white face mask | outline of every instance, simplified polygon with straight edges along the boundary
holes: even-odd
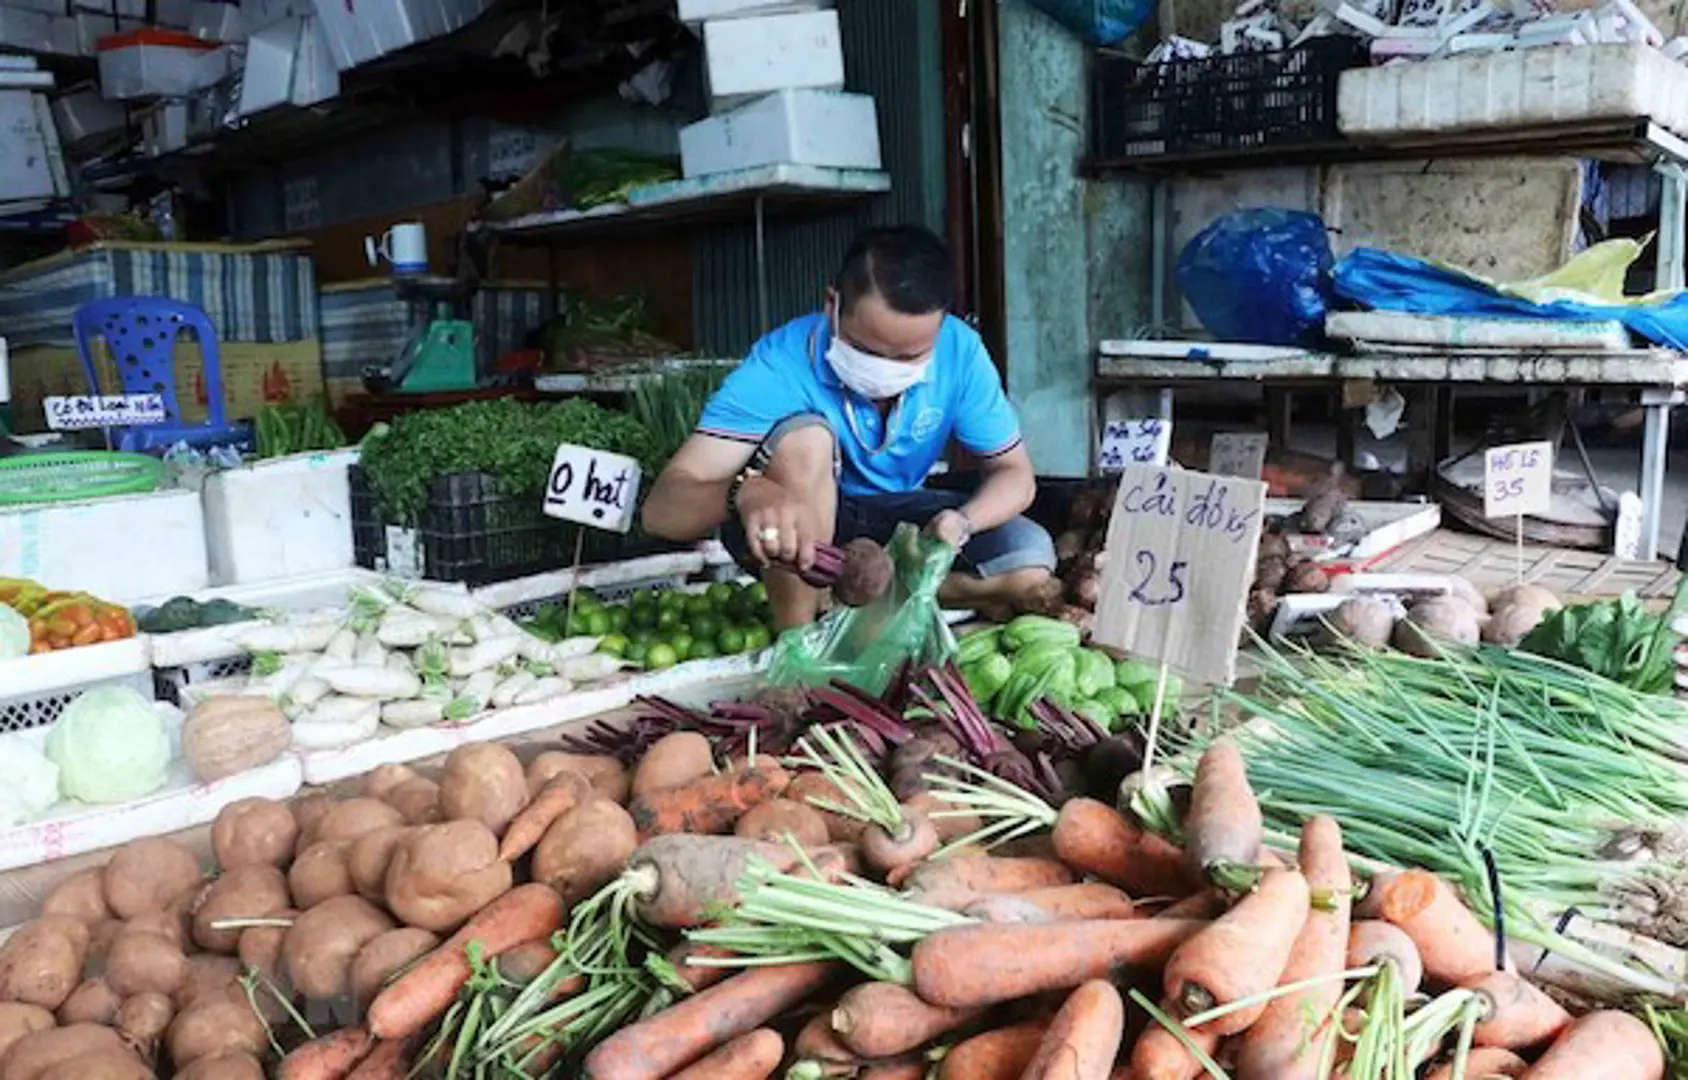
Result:
[[[923,380],[930,363],[930,357],[914,362],[889,360],[863,351],[849,344],[834,334],[827,352],[827,360],[843,384],[868,399],[877,401],[895,398]]]

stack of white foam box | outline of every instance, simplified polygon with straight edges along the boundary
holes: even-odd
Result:
[[[871,96],[843,93],[844,69],[838,16],[830,0],[679,0],[679,16],[702,36],[713,115],[680,131],[683,172],[689,178],[776,164],[878,170],[882,164],[875,102]]]

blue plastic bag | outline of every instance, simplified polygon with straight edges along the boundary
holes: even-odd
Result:
[[[1395,253],[1359,247],[1344,258],[1332,274],[1337,295],[1366,308],[1434,315],[1479,316],[1574,321],[1617,321],[1647,341],[1678,350],[1688,349],[1688,293],[1682,293],[1651,303],[1623,304],[1580,303],[1568,300],[1539,303],[1499,291],[1491,285],[1452,268]]]
[[[1151,0],[1029,0],[1032,6],[1050,16],[1092,45],[1105,46],[1117,45],[1137,30],[1156,11],[1156,3]]]
[[[1322,340],[1324,319],[1331,293],[1330,278],[1333,256],[1322,219],[1314,214],[1277,208],[1255,208],[1225,214],[1206,226],[1184,249],[1177,263],[1177,280],[1183,296],[1203,324],[1218,340],[1274,345],[1313,346]]]

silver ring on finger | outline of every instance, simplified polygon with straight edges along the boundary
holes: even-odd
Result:
[[[780,536],[780,529],[773,527],[766,527],[761,529],[758,535],[760,540],[764,544],[775,544],[779,542]]]

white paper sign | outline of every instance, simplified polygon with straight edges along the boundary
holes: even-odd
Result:
[[[168,419],[161,394],[50,396],[43,399],[46,424],[52,430],[77,430],[159,424]]]
[[[1219,433],[1212,436],[1208,471],[1215,475],[1258,480],[1263,472],[1270,437],[1265,433]]]
[[[1232,683],[1247,595],[1253,581],[1267,488],[1260,481],[1216,476],[1169,467],[1128,466],[1122,473],[1110,524],[1093,640],[1139,657],[1165,662],[1183,674],[1208,684]]]
[[[558,448],[545,492],[543,511],[546,515],[601,529],[625,534],[631,528],[640,486],[641,470],[637,461],[624,456],[564,443]]]
[[[1167,462],[1172,431],[1171,421],[1157,417],[1149,417],[1108,421],[1104,427],[1098,462],[1104,471],[1116,471],[1131,465],[1163,465]]]
[[[1540,441],[1487,448],[1485,452],[1484,491],[1484,515],[1489,518],[1544,513],[1552,508],[1553,444],[1548,441]]]

